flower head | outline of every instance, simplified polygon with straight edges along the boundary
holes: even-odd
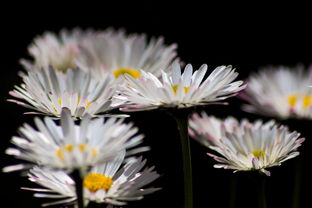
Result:
[[[204,145],[217,152],[220,156],[208,153],[208,155],[214,158],[219,164],[213,165],[216,168],[232,169],[236,171],[241,171],[258,170],[270,176],[270,172],[265,169],[267,168],[281,165],[282,162],[295,157],[300,153],[296,151],[304,140],[304,138],[299,138],[300,134],[296,132],[289,132],[288,128],[284,126],[278,126],[272,121],[265,123],[258,121],[251,123],[247,120],[243,120],[240,122],[234,118],[230,117],[223,121],[213,117],[208,117],[206,113],[202,113],[202,117],[195,113],[190,121],[190,135]]]
[[[156,76],[160,76],[162,72],[158,69],[167,69],[177,55],[176,50],[177,46],[174,44],[168,46],[164,44],[163,38],[152,38],[149,42],[145,34],[140,35],[136,34],[127,35],[123,30],[116,31],[109,29],[100,33],[94,38],[85,39],[80,43],[81,47],[81,52],[77,58],[77,63],[82,69],[91,70],[97,76],[103,73],[108,72],[113,73],[116,78],[125,73],[130,75],[135,78],[141,76],[140,70],[143,70],[152,73]]]
[[[15,89],[9,93],[14,97],[23,101],[11,99],[9,100],[23,106],[47,115],[52,115],[56,117],[60,117],[62,108],[66,107],[66,108],[70,109],[72,117],[81,117],[88,113],[91,116],[95,116],[98,114],[107,112],[113,108],[112,99],[115,89],[115,81],[112,75],[108,74],[102,79],[100,80],[92,78],[90,74],[79,70],[68,70],[66,74],[56,71],[51,68],[48,70],[44,70],[28,72],[28,76],[23,76],[24,83],[20,86],[15,86]]]
[[[190,64],[186,66],[183,73],[181,75],[181,69],[179,64],[176,61],[172,66],[172,76],[165,72],[162,72],[162,80],[160,80],[154,75],[152,73],[141,71],[142,75],[137,80],[125,73],[125,77],[129,84],[121,87],[121,95],[115,98],[125,101],[127,105],[123,110],[132,110],[151,109],[161,107],[171,107],[184,108],[199,105],[204,105],[221,101],[227,98],[235,95],[238,91],[242,90],[245,86],[242,81],[232,81],[237,77],[238,73],[233,70],[231,66],[222,66],[218,67],[205,79],[204,79],[207,69],[207,65],[202,65],[199,70],[198,70],[193,73],[193,69]]]
[[[61,125],[57,125],[50,117],[45,117],[43,121],[38,118],[34,120],[37,130],[27,124],[19,129],[20,137],[14,136],[11,141],[17,147],[8,148],[6,151],[7,154],[12,155],[19,159],[25,160],[30,163],[15,165],[4,168],[5,172],[27,168],[33,164],[36,164],[48,169],[64,169],[70,172],[74,169],[86,170],[91,166],[103,163],[115,157],[115,155],[125,149],[129,149],[127,155],[146,150],[146,147],[137,148],[136,146],[142,142],[143,136],[137,135],[138,129],[131,124],[127,124],[123,123],[123,119],[111,118],[107,119],[101,118],[92,119],[86,118],[81,119],[80,125],[76,124],[72,118],[68,109],[64,108],[62,111],[61,121]]]
[[[129,201],[138,200],[142,199],[145,194],[150,194],[160,189],[158,188],[142,188],[159,177],[157,173],[153,171],[154,167],[145,169],[141,171],[144,166],[145,166],[146,160],[142,161],[142,158],[135,159],[128,161],[125,165],[121,166],[124,161],[124,154],[122,151],[114,160],[94,167],[87,173],[83,180],[84,196],[85,203],[92,201],[99,203],[104,203],[116,205],[125,205]],[[35,197],[56,198],[62,198],[62,200],[49,203],[44,205],[51,205],[63,203],[70,203],[76,201],[75,188],[75,182],[68,174],[63,171],[58,171],[44,170],[37,167],[31,169],[29,174],[29,180],[34,182],[46,188],[43,189],[27,188],[24,189],[36,191]]]
[[[248,81],[248,86],[241,97],[249,102],[249,104],[244,105],[243,109],[249,112],[286,119],[291,117],[312,119],[312,90],[310,86],[312,82],[312,67],[305,71],[302,67],[289,68],[281,66],[276,68],[269,68],[262,70],[255,74],[251,75]]]
[[[91,31],[83,31],[79,29],[75,29],[71,31],[66,30],[62,30],[59,34],[55,34],[51,32],[47,32],[41,36],[35,38],[33,42],[28,48],[29,54],[34,58],[33,62],[25,60],[21,60],[21,62],[28,71],[31,71],[42,68],[47,68],[51,66],[55,69],[60,71],[65,72],[69,69],[75,69],[76,67],[75,59],[80,52],[80,42],[84,39],[92,38],[96,35]]]

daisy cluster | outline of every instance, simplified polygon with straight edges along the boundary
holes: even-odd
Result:
[[[137,154],[150,150],[143,143],[143,136],[138,128],[131,123],[125,121],[125,116],[115,112],[121,112],[163,109],[168,111],[212,104],[224,103],[227,98],[235,96],[246,87],[246,82],[236,79],[238,74],[232,66],[219,66],[210,71],[205,63],[198,70],[194,70],[191,64],[184,65],[177,56],[177,44],[166,45],[162,37],[148,39],[145,34],[127,34],[122,30],[109,29],[102,31],[75,29],[71,31],[63,30],[58,34],[48,32],[36,37],[28,49],[31,60],[22,59],[21,63],[26,70],[19,73],[23,81],[8,93],[13,97],[7,100],[32,110],[27,114],[43,114],[44,118],[34,117],[34,125],[24,124],[18,131],[20,136],[15,136],[10,140],[14,146],[7,149],[6,153],[15,157],[23,162],[5,167],[2,171],[9,172],[19,170],[27,171],[28,179],[43,188],[22,187],[35,192],[34,197],[60,199],[43,205],[74,204],[79,200],[77,180],[73,177],[73,172],[79,172],[83,187],[83,203],[85,207],[90,202],[122,206],[129,201],[142,199],[144,195],[157,191],[161,188],[146,187],[160,176],[153,167],[145,168],[147,161]],[[201,117],[195,113],[189,121],[189,132],[192,137],[218,154],[207,154],[220,163],[214,167],[242,171],[257,170],[269,176],[267,168],[279,165],[283,162],[298,155],[297,149],[303,141],[298,132],[290,132],[287,127],[281,126],[272,121],[266,123],[261,121],[251,122],[245,120],[239,121],[231,117],[221,120],[203,113]],[[264,71],[250,77],[248,89],[240,96],[250,102],[243,107],[246,111],[284,118],[295,117],[311,118],[312,94],[308,85],[312,83],[311,73],[306,74],[301,68],[296,76],[291,70],[280,68],[275,70]]]

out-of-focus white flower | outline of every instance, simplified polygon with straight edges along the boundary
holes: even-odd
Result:
[[[267,168],[281,165],[282,162],[295,157],[299,155],[298,148],[304,140],[304,138],[299,138],[300,134],[296,132],[289,132],[288,127],[276,125],[274,121],[270,121],[264,124],[261,120],[251,123],[246,120],[239,121],[234,118],[230,117],[224,120],[224,121],[211,116],[211,117],[204,113],[203,112],[201,117],[196,113],[189,121],[190,126],[189,131],[192,137],[204,145],[217,152],[220,156],[208,153],[208,155],[214,158],[219,164],[213,165],[216,168],[232,169],[236,171],[243,171],[258,170],[270,176],[270,172],[265,169]]]
[[[43,114],[52,115],[59,118],[63,107],[70,109],[72,116],[78,118],[88,114],[93,117],[101,113],[105,113],[113,108],[112,99],[116,87],[115,80],[112,75],[107,73],[102,79],[93,79],[90,74],[78,69],[79,70],[68,70],[66,74],[62,73],[51,68],[49,70],[31,71],[25,76],[23,76],[23,84],[20,86],[15,86],[14,90],[10,92],[11,95],[19,100],[10,99],[8,100]]]
[[[55,34],[51,32],[47,32],[42,35],[35,38],[32,44],[28,47],[29,54],[33,57],[34,61],[30,61],[22,59],[21,62],[24,67],[29,71],[43,68],[45,69],[51,66],[55,69],[60,71],[65,72],[69,69],[74,69],[77,67],[75,63],[75,58],[80,52],[80,42],[85,39],[91,39],[96,36],[95,32],[90,30],[84,31],[77,29],[70,31],[63,29],[59,34]]]
[[[142,188],[159,177],[159,174],[153,171],[154,167],[145,169],[141,172],[140,172],[145,165],[146,160],[142,161],[142,158],[130,160],[123,167],[122,165],[124,158],[124,153],[120,153],[115,159],[109,162],[93,167],[89,173],[83,178],[84,196],[84,200],[86,204],[90,201],[93,201],[97,203],[103,203],[117,205],[125,205],[129,201],[138,200],[142,199],[145,194],[150,194],[160,189],[158,188]],[[62,200],[60,200],[45,204],[46,205],[51,205],[69,203],[76,201],[75,187],[75,183],[69,175],[63,171],[53,171],[45,170],[35,167],[29,172],[29,180],[34,182],[44,187],[43,189],[33,188],[26,188],[24,189],[35,191],[35,196],[42,198],[57,198]]]
[[[172,76],[165,72],[162,72],[162,81],[160,80],[154,75],[152,73],[141,71],[142,75],[136,79],[126,74],[124,76],[128,83],[120,88],[120,95],[115,97],[126,103],[124,110],[139,110],[152,109],[160,107],[171,107],[184,108],[199,105],[205,105],[221,101],[234,95],[245,87],[242,81],[232,81],[239,75],[232,68],[231,66],[222,66],[218,67],[205,79],[204,79],[207,69],[207,65],[202,65],[199,70],[198,70],[193,73],[193,67],[189,64],[185,67],[183,74],[181,74],[181,69],[179,64],[176,61],[172,66]]]
[[[83,172],[92,166],[106,162],[114,158],[117,154],[125,149],[130,150],[126,153],[129,155],[148,149],[145,147],[137,147],[142,141],[144,135],[137,135],[138,129],[131,124],[127,124],[123,123],[123,119],[111,118],[107,119],[101,118],[92,119],[86,118],[81,119],[80,125],[75,124],[68,109],[63,107],[60,126],[55,123],[50,117],[45,117],[43,121],[38,118],[34,119],[37,130],[27,124],[19,129],[20,137],[14,136],[11,141],[16,147],[7,148],[6,153],[14,156],[19,159],[29,162],[4,168],[5,172],[22,169],[25,169],[34,164],[41,166],[48,169],[64,169],[69,172],[75,169],[79,169]]]
[[[243,92],[241,97],[249,102],[249,104],[244,105],[243,109],[249,112],[286,119],[291,117],[312,119],[312,88],[310,86],[312,82],[312,68],[305,70],[300,66],[292,68],[281,66],[279,67],[270,67],[262,70],[250,76],[248,80],[248,86],[244,92]]]
[[[83,39],[80,44],[81,52],[77,58],[77,63],[82,69],[91,70],[95,76],[100,76],[100,74],[107,72],[113,73],[116,78],[123,74],[127,73],[128,74],[135,78],[141,76],[141,70],[152,73],[157,77],[161,75],[161,69],[166,70],[175,58],[177,54],[176,50],[177,46],[174,44],[168,46],[164,44],[163,38],[152,38],[149,42],[145,34],[140,35],[136,34],[132,34],[128,35],[122,30],[115,31],[111,29],[109,29],[99,33],[95,38]]]

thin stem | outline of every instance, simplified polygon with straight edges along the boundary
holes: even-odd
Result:
[[[180,111],[175,113],[171,114],[175,119],[179,130],[181,142],[182,154],[183,163],[184,183],[184,207],[187,208],[192,208],[193,206],[193,201],[192,180],[192,170],[191,157],[190,144],[188,132],[188,114],[189,113]]]
[[[236,175],[232,174],[231,173],[230,182],[230,195],[229,204],[229,208],[235,208],[236,194],[236,188],[237,184],[236,186],[237,182]]]
[[[267,207],[266,204],[265,186],[265,178],[266,177],[262,176],[260,178],[260,184],[258,196],[259,208],[265,208]]]
[[[75,169],[72,173],[73,180],[75,181],[76,191],[77,200],[78,208],[84,208],[83,191],[83,180],[81,176],[80,171],[79,169]]]
[[[297,208],[300,207],[300,195],[301,187],[302,169],[302,158],[300,158],[300,160],[296,163],[295,167],[294,182],[294,189],[292,205],[293,208]]]

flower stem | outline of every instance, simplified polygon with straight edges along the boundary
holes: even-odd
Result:
[[[229,204],[229,208],[235,208],[236,196],[236,190],[237,182],[236,175],[232,174],[231,173],[230,182],[230,195]]]
[[[259,208],[265,208],[267,207],[266,204],[265,187],[265,178],[266,177],[262,176],[260,178],[259,190],[258,197]]]
[[[75,169],[72,173],[72,177],[75,182],[76,189],[76,193],[77,199],[78,208],[84,208],[83,191],[83,180],[81,176],[80,171],[79,169]]]
[[[186,112],[179,111],[172,114],[171,114],[175,119],[179,130],[181,142],[182,154],[183,163],[184,183],[184,207],[187,208],[192,208],[193,206],[193,201],[192,180],[192,170],[191,157],[190,144],[188,132],[188,120],[189,114],[190,113]]]
[[[296,208],[300,207],[300,195],[301,187],[302,169],[302,158],[300,158],[300,160],[296,163],[295,167],[294,180],[294,189],[292,205],[293,208]]]

